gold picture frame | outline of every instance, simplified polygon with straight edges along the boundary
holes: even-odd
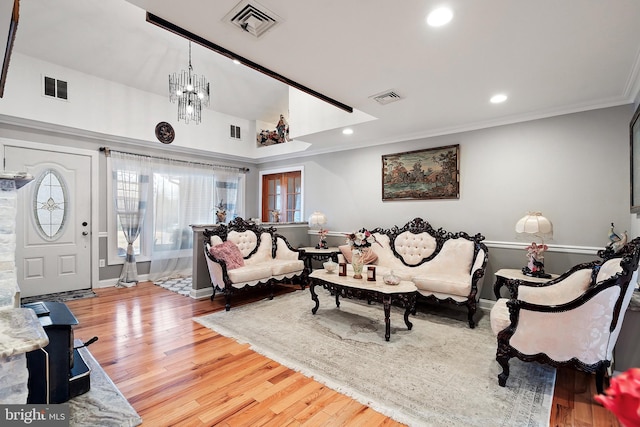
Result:
[[[441,147],[391,154],[382,156],[382,201],[402,200],[459,199],[460,193],[459,185],[460,167],[459,144]]]

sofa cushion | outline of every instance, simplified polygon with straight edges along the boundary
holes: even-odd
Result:
[[[220,260],[224,261],[226,266],[228,270],[232,270],[244,266],[244,260],[242,255],[239,249],[236,244],[230,241],[226,241],[224,242],[210,247],[209,251],[211,255]]]
[[[422,275],[413,277],[413,282],[419,290],[424,290],[436,293],[463,296],[469,296],[471,289],[471,276],[452,273],[430,273],[427,275]]]
[[[370,247],[362,250],[363,256],[363,264],[368,265],[375,264],[378,258],[377,254]],[[352,249],[350,245],[342,245],[337,248],[339,248],[347,263],[352,263]]]
[[[229,277],[229,278],[234,285],[239,284],[246,284],[244,283],[254,284],[260,281],[264,282],[272,276],[272,269],[268,263],[259,263],[261,264],[247,265],[227,272]]]
[[[496,302],[492,308],[490,314],[490,320],[491,326],[493,333],[497,335],[501,331],[510,325],[510,319],[509,310],[506,303],[509,300],[505,298],[499,298]]]
[[[428,262],[428,273],[438,273],[458,275],[470,275],[474,252],[474,242],[463,238],[456,238],[445,241],[440,251],[432,260]]]
[[[245,265],[252,265],[267,262],[272,260],[272,239],[270,233],[262,233],[260,242],[260,246],[258,247],[257,251],[248,258],[245,259]]]
[[[418,234],[406,231],[397,236],[394,241],[394,247],[396,251],[408,265],[418,265],[423,259],[432,255],[436,247],[436,239],[428,233],[424,232]]]
[[[285,275],[293,273],[301,272],[304,268],[304,262],[301,260],[287,260],[285,259],[281,260],[275,259],[269,263],[271,270],[271,274],[274,276],[278,276]]]

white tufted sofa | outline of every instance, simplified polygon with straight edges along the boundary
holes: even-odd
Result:
[[[273,227],[265,228],[237,217],[227,225],[222,224],[215,228],[204,230],[204,250],[213,289],[212,301],[218,291],[223,292],[226,298],[225,310],[230,310],[231,295],[240,290],[261,287],[272,289],[274,284],[285,282],[291,282],[295,279],[299,280],[302,288],[306,286],[306,278],[308,274],[302,259],[303,252],[293,248],[284,237],[276,233]],[[236,268],[229,268],[228,262],[223,259],[219,259],[212,255],[210,251],[211,246],[219,245],[225,241],[231,241],[236,245],[242,256],[244,265]]]
[[[418,217],[399,228],[395,227],[388,229],[378,228],[371,230],[379,244],[374,243],[371,247],[378,259],[371,264],[376,266],[376,275],[380,277],[392,272],[403,280],[412,281],[416,286],[421,298],[467,306],[469,326],[475,328],[474,318],[488,259],[488,249],[482,242],[485,237],[479,234],[471,236],[464,232],[452,233],[440,229],[434,230],[429,223]]]

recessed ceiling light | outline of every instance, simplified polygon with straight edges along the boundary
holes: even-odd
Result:
[[[345,135],[350,135],[354,133],[353,129],[349,128],[344,128],[346,129],[343,129],[342,133]]]
[[[490,102],[496,104],[501,103],[507,100],[507,96],[504,94],[497,94],[490,98]]]
[[[451,9],[444,7],[436,9],[429,13],[426,19],[427,24],[433,27],[437,27],[445,25],[450,22],[453,16]]]

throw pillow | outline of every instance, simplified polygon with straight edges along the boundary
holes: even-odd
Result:
[[[372,264],[376,262],[378,258],[375,252],[370,248],[366,248],[362,251],[363,253],[363,264],[367,265]],[[342,245],[337,248],[339,248],[347,263],[352,263],[352,249],[350,245]]]
[[[235,269],[244,266],[244,259],[238,247],[234,242],[230,241],[226,241],[222,243],[211,247],[210,246],[209,252],[216,258],[225,262],[226,266],[228,270]]]

